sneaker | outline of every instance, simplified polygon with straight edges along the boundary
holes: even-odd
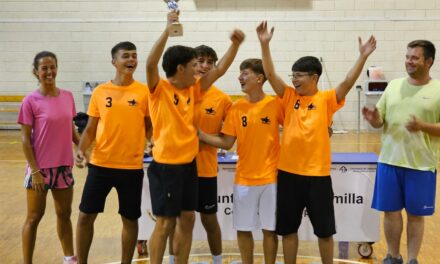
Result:
[[[387,254],[386,258],[383,260],[383,264],[403,264],[403,260],[401,255],[397,258],[392,257],[390,254]]]
[[[68,260],[67,261],[64,257],[64,262],[62,263],[67,264],[77,264],[77,256],[73,256],[73,257]]]
[[[412,259],[407,263],[410,264],[418,264],[418,261],[416,259]]]

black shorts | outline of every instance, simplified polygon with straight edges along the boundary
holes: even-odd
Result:
[[[176,165],[159,163],[153,160],[148,168],[147,173],[149,181],[150,194],[153,214],[159,216],[168,216],[175,217],[180,216],[181,211],[194,211],[197,209],[198,201],[198,180],[196,162],[194,159],[192,163]]]
[[[288,235],[293,233],[297,233],[302,220],[305,208],[314,230],[314,234],[320,238],[330,237],[336,233],[335,224],[334,208],[333,199],[334,195],[330,176],[303,176],[294,174],[279,170],[278,172],[277,197],[277,214],[276,233],[280,235]]]
[[[118,194],[119,208],[119,214],[128,219],[135,220],[141,216],[141,208],[140,210],[144,171],[141,169],[119,169],[100,167],[89,163],[88,168],[88,173],[79,208],[82,213],[91,214],[99,213],[104,211],[106,197],[114,186]]]
[[[198,177],[198,191],[199,199],[198,205],[197,212],[205,214],[214,214],[218,211],[217,196],[217,177]]]

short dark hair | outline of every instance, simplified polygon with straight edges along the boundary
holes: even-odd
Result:
[[[264,81],[266,81],[266,76],[264,71],[263,64],[261,59],[254,58],[250,58],[245,60],[240,64],[240,71],[242,71],[246,69],[250,69],[252,71],[257,74],[262,74],[264,78],[263,82]]]
[[[136,50],[136,46],[132,42],[126,41],[125,42],[121,42],[117,44],[111,49],[111,53],[112,59],[114,59],[116,55],[119,50]]]
[[[166,74],[166,77],[170,77],[176,74],[178,65],[182,65],[184,66],[192,60],[198,57],[194,48],[180,45],[176,45],[168,48],[163,55],[162,66]]]
[[[207,57],[213,59],[215,63],[218,59],[217,55],[215,51],[215,50],[208,46],[204,45],[199,45],[201,46],[197,46],[195,49],[198,58],[199,57]]]
[[[322,73],[322,65],[318,58],[311,56],[304,56],[297,60],[292,66],[292,72],[306,72],[310,74],[318,74],[318,80]]]
[[[412,48],[419,47],[423,48],[424,56],[425,60],[431,57],[434,63],[436,50],[433,43],[427,40],[415,40],[408,43],[407,48]]]
[[[37,53],[34,58],[33,61],[33,74],[38,78],[36,71],[38,70],[39,62],[40,59],[46,57],[50,57],[54,59],[57,67],[57,59],[56,55],[52,52],[48,51],[42,51],[38,53]]]

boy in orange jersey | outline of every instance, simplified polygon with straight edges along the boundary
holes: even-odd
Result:
[[[283,135],[281,143],[280,159],[278,165],[277,216],[276,233],[283,236],[283,245],[284,259],[286,264],[296,263],[298,240],[297,232],[301,222],[304,208],[306,208],[318,240],[322,263],[326,264],[333,263],[333,235],[336,233],[333,202],[333,193],[330,175],[331,157],[329,134],[328,128],[332,121],[333,114],[344,105],[346,96],[359,76],[368,57],[376,49],[376,42],[373,36],[364,44],[359,37],[359,57],[345,79],[334,89],[323,91],[318,90],[317,84],[322,71],[322,66],[317,58],[309,56],[300,58],[293,64],[291,77],[294,87],[290,87],[276,74],[271,57],[269,45],[274,29],[269,32],[267,28],[267,24],[264,20],[257,28],[257,34],[261,45],[264,68],[268,79],[273,89],[281,100],[285,118]]]
[[[89,252],[93,237],[93,226],[98,213],[103,212],[107,195],[114,186],[117,191],[119,202],[119,212],[123,223],[122,236],[122,250],[121,263],[131,263],[138,233],[138,224],[137,220],[141,215],[140,207],[143,177],[143,157],[146,138],[146,129],[148,120],[148,89],[145,84],[141,84],[133,79],[133,75],[138,63],[136,47],[132,42],[121,42],[112,48],[112,63],[116,69],[116,74],[114,79],[98,86],[93,92],[87,114],[89,115],[88,123],[82,135],[75,158],[77,166],[82,167],[88,160],[85,153],[95,139],[96,141],[88,167],[88,173],[81,200],[77,226],[76,243],[78,254],[78,264],[87,263]]]
[[[237,232],[237,239],[242,260],[246,264],[253,263],[253,242],[252,231],[262,229],[263,235],[263,246],[265,263],[275,263],[278,243],[277,237],[274,231],[276,222],[275,216],[276,200],[276,170],[279,154],[279,126],[282,122],[282,112],[278,102],[273,97],[266,95],[263,91],[263,84],[266,80],[261,59],[247,59],[241,63],[239,80],[246,97],[235,102],[228,113],[220,136],[210,135],[199,130],[199,137],[201,141],[223,149],[230,149],[237,140],[237,149],[238,159],[233,192],[233,225]]]
[[[214,264],[222,264],[222,246],[221,231],[216,215],[218,207],[217,200],[217,175],[218,171],[217,152],[218,149],[206,144],[201,144],[196,159],[198,177],[198,206],[196,211],[200,213],[201,221],[206,231],[209,245]],[[223,122],[229,109],[232,104],[230,97],[213,85],[204,93],[202,101],[196,103],[195,108],[196,108],[195,117],[197,128],[209,134],[219,134],[221,130]],[[197,61],[196,74],[201,77],[208,73],[215,65],[218,59],[216,52],[210,47],[202,45],[195,48],[197,56]],[[172,236],[171,234],[169,247],[170,255],[170,264],[174,263],[174,257],[172,245]]]
[[[193,229],[195,218],[194,210],[198,207],[198,178],[195,158],[199,150],[197,131],[194,125],[195,103],[201,100],[203,92],[207,90],[216,80],[224,74],[232,62],[244,38],[244,33],[236,29],[231,36],[232,43],[225,55],[215,67],[198,79],[194,78],[197,62],[196,53],[193,48],[182,46],[173,46],[167,49],[163,56],[162,66],[166,74],[166,79],[159,78],[158,63],[163,52],[169,35],[168,30],[173,22],[178,21],[179,12],[173,11],[168,14],[168,23],[164,31],[154,45],[147,59],[147,82],[150,90],[149,101],[149,108],[153,126],[153,160],[148,169],[148,173],[152,208],[157,220],[150,241],[150,257],[151,263],[156,264],[162,263],[167,238],[176,225],[173,243],[173,248],[176,255],[176,263],[187,263],[191,246]]]

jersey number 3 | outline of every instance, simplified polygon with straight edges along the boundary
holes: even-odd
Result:
[[[105,105],[107,108],[112,107],[112,98],[111,97],[108,97],[106,98],[107,104]]]

